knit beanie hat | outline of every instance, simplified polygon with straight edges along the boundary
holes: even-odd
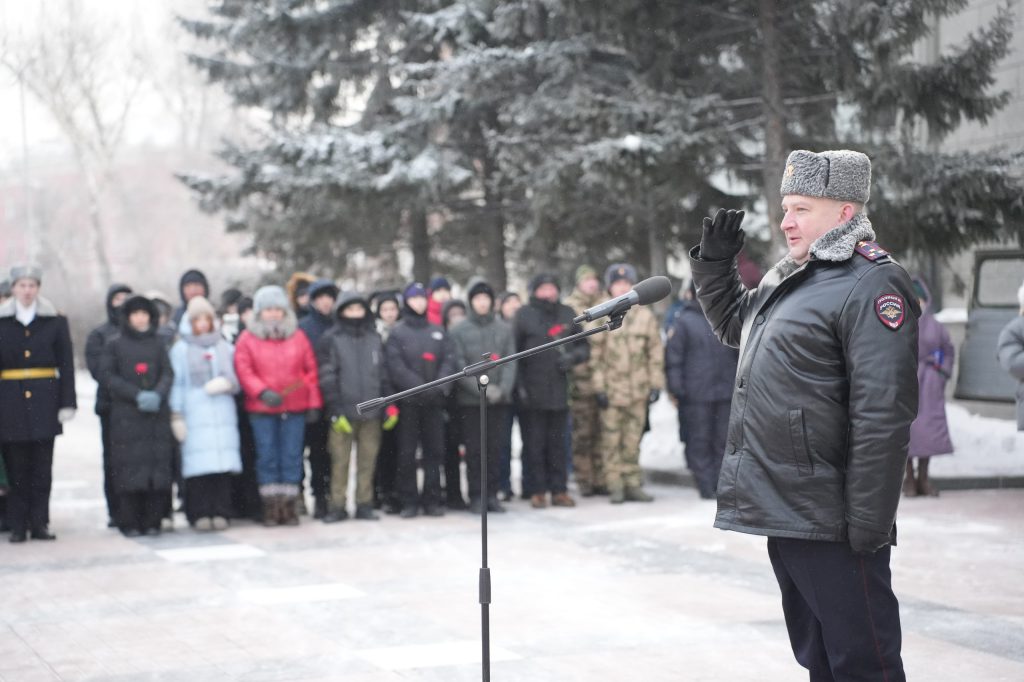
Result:
[[[820,153],[804,150],[792,151],[788,158],[782,180],[780,191],[782,196],[793,195],[827,198],[843,201],[867,203],[870,197],[871,163],[868,157],[862,153],[848,150],[825,151]]]
[[[624,263],[616,263],[611,265],[606,269],[604,277],[605,285],[606,289],[610,289],[613,283],[619,280],[627,280],[631,285],[637,283],[637,273],[635,268],[631,265]]]
[[[530,280],[528,285],[528,289],[531,295],[535,294],[536,290],[543,284],[552,284],[561,291],[561,289],[556,276],[550,273],[539,273]]]
[[[193,321],[203,316],[207,316],[216,321],[216,314],[212,304],[204,297],[198,296],[191,299],[188,304],[186,309],[186,313],[189,320]]]
[[[287,295],[282,287],[275,285],[268,285],[262,287],[255,292],[253,299],[253,309],[257,315],[264,310],[272,308],[277,308],[283,310],[289,310],[289,305]]]
[[[430,280],[428,288],[431,291],[436,291],[442,289],[446,289],[450,291],[452,287],[449,281],[444,276],[437,276]]]
[[[580,282],[589,277],[597,277],[598,275],[597,271],[590,265],[585,264],[580,266],[576,269],[574,282],[578,285]]]
[[[407,301],[411,298],[419,296],[427,297],[427,290],[422,283],[418,282],[408,284],[403,293],[403,299]]]
[[[477,294],[486,293],[494,302],[495,294],[493,287],[484,279],[479,277],[473,279],[468,283],[468,287],[466,299],[470,302]]]

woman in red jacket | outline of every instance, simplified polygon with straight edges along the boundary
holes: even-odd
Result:
[[[303,466],[303,448],[305,423],[319,421],[322,404],[314,352],[305,334],[297,333],[297,322],[284,290],[277,286],[264,286],[254,295],[254,321],[238,339],[235,354],[235,369],[245,395],[245,408],[252,426],[257,452],[257,474],[264,511],[264,525],[298,525],[297,501]]]

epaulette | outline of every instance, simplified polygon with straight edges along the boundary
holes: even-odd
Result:
[[[863,240],[856,244],[855,251],[868,260],[874,262],[887,260],[890,256],[889,252],[884,249],[876,242]]]

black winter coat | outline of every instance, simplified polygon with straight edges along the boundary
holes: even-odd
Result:
[[[120,335],[105,346],[101,362],[100,376],[111,397],[110,420],[111,453],[110,458],[114,489],[117,493],[169,489],[172,483],[173,437],[170,427],[170,414],[168,398],[173,382],[173,372],[166,348],[154,329],[142,334],[124,324]],[[161,395],[160,412],[144,413],[136,406],[136,396],[143,390],[154,390]]]
[[[485,353],[491,360],[515,354],[515,341],[512,327],[493,313],[481,316],[469,309],[467,318],[455,326],[450,332],[456,351],[456,366],[460,368],[482,361]],[[513,402],[516,380],[516,362],[498,366],[489,372],[488,403],[506,405]],[[459,380],[456,395],[458,404],[464,406],[479,406],[478,380],[475,376]]]
[[[787,258],[769,272],[756,289],[748,291],[741,282],[733,261],[702,261],[694,248],[690,261],[701,304],[719,339],[741,351],[731,411],[726,452],[719,482],[716,527],[761,535],[844,542],[849,524],[883,533],[893,533],[909,443],[909,430],[918,408],[917,353],[917,320],[920,313],[907,272],[887,255],[874,259],[853,252],[856,236],[837,254],[836,239],[818,241],[830,243],[827,261],[814,253],[802,267]]]
[[[11,299],[0,307],[0,371],[27,369],[57,369],[59,376],[55,378],[13,379],[0,379],[0,442],[20,442],[51,439],[63,432],[58,419],[58,411],[62,408],[76,408],[75,378],[72,346],[67,319],[58,313],[55,307],[44,298],[37,298],[37,315],[27,327],[16,319],[15,300]]]
[[[376,329],[375,321],[364,299],[344,297],[339,300],[336,312],[349,303],[362,302],[366,307],[366,317],[356,320],[339,318],[331,329],[321,336],[316,346],[319,379],[326,415],[330,418],[345,416],[351,421],[373,419],[381,417],[379,410],[360,416],[356,409],[356,404],[390,393],[383,343]],[[303,322],[318,314],[314,310]]]
[[[586,362],[590,355],[590,344],[584,339],[517,361],[517,399],[521,408],[536,410],[563,410],[569,407],[569,372],[573,366]],[[528,304],[519,309],[514,320],[514,328],[517,351],[523,351],[582,331],[581,327],[573,323],[574,311],[562,303],[550,302],[531,297]]]
[[[722,343],[715,335],[697,301],[683,301],[668,332],[668,337],[665,347],[665,368],[668,391],[677,399],[686,402],[710,402],[731,400],[738,361],[738,350]]]
[[[97,381],[97,394],[95,404],[95,414],[100,415],[108,413],[110,408],[110,399],[109,394],[100,380],[100,366],[104,345],[120,333],[120,318],[118,310],[112,306],[113,298],[120,293],[130,293],[131,289],[125,284],[114,284],[108,290],[106,298],[106,305],[107,321],[92,330],[87,338],[85,349],[85,358],[87,367],[93,379]]]
[[[400,392],[451,374],[456,371],[454,348],[450,339],[440,326],[430,324],[423,315],[418,315],[406,306],[401,319],[392,330],[385,345],[387,369],[392,390]],[[443,407],[453,386],[447,385],[405,400],[413,404],[422,406]]]

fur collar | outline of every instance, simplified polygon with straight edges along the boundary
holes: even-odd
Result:
[[[37,298],[36,313],[37,317],[57,317],[59,313],[54,305],[44,297],[40,296]],[[14,298],[11,298],[2,305],[0,305],[0,318],[15,317],[16,311],[16,303]]]
[[[249,332],[261,339],[286,339],[292,336],[297,330],[297,320],[294,312],[290,308],[285,310],[285,316],[278,328],[278,333],[274,334],[268,325],[264,323],[257,317],[246,327]]]
[[[818,260],[834,262],[842,262],[848,260],[853,256],[857,243],[861,241],[874,241],[876,237],[870,221],[865,214],[857,214],[847,222],[838,225],[820,237],[812,243],[809,250],[812,260]],[[774,266],[784,278],[800,267],[788,254]]]

